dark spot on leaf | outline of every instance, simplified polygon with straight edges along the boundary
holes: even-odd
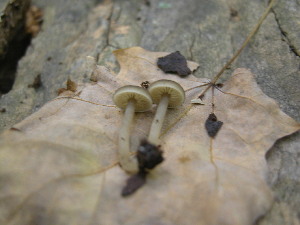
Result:
[[[179,51],[174,52],[164,57],[158,58],[157,65],[158,67],[166,73],[173,73],[177,74],[181,76],[186,76],[190,74],[191,74],[192,71],[188,68],[186,59],[185,58],[183,55],[181,55]]]
[[[124,197],[130,195],[140,188],[141,187],[146,183],[146,172],[138,172],[138,173],[132,176],[128,179],[126,184],[122,191],[121,195]]]
[[[182,156],[179,158],[178,159],[180,163],[185,163],[191,160],[192,159],[188,156]]]
[[[154,145],[145,140],[144,139],[138,149],[137,156],[139,167],[140,171],[144,171],[150,169],[152,169],[163,161],[164,159],[162,155],[163,153],[159,146]]]
[[[222,121],[218,121],[216,115],[213,113],[211,113],[205,123],[205,127],[209,136],[214,138],[220,129],[222,127],[223,123]]]

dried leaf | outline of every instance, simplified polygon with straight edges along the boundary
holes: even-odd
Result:
[[[67,90],[74,92],[76,92],[77,88],[77,84],[69,78],[68,79],[66,85],[67,86]]]
[[[282,112],[275,101],[263,94],[250,71],[238,68],[222,88],[222,92],[216,89],[214,99],[208,91],[203,98],[204,105],[191,105],[190,101],[198,96],[201,90],[195,89],[188,91],[185,105],[177,109],[168,110],[162,141],[165,161],[150,173],[144,186],[127,198],[121,198],[120,193],[128,177],[118,165],[116,143],[123,112],[112,106],[112,92],[124,84],[140,85],[143,81],[152,81],[167,76],[155,66],[157,58],[168,54],[149,52],[137,47],[119,50],[115,52],[122,69],[117,77],[101,67],[97,66],[95,73],[100,75],[97,83],[80,85],[81,92],[78,98],[58,98],[48,103],[42,109],[13,127],[21,131],[7,130],[0,137],[0,179],[1,185],[0,216],[0,224],[102,224],[109,225],[126,224],[130,225],[151,224],[197,224],[214,225],[237,224],[250,225],[270,208],[272,201],[272,194],[266,183],[267,167],[264,155],[277,139],[299,130],[299,124]],[[147,135],[155,110],[151,112],[137,114],[132,135],[132,151],[137,150],[140,141]],[[218,119],[224,123],[215,138],[208,137],[204,124],[211,111],[211,103],[215,105],[214,112]],[[175,76],[166,78],[178,81],[186,89],[199,85],[199,79],[190,77],[185,79]],[[189,66],[192,71],[197,66],[188,61]]]
[[[218,121],[218,120],[215,114],[214,113],[210,113],[205,123],[205,127],[209,136],[214,138],[218,132],[221,128],[223,124],[223,122],[222,121]]]
[[[173,73],[177,74],[181,76],[186,76],[190,74],[191,74],[192,71],[188,68],[186,59],[185,58],[179,51],[176,51],[166,56],[158,58],[157,64],[159,68],[163,70],[166,73]]]
[[[146,183],[146,177],[147,173],[145,172],[140,172],[130,177],[127,181],[126,185],[123,189],[122,191],[122,195],[123,197],[128,196],[132,194],[136,191]]]
[[[41,29],[41,27],[43,20],[43,12],[39,8],[35,6],[31,6],[27,12],[26,11],[26,15],[25,28],[27,33],[32,35],[33,37],[37,36],[37,35]]]
[[[66,83],[66,88],[61,88],[57,90],[57,94],[60,95],[68,96],[69,97],[74,96],[74,95],[77,90],[77,84],[69,78],[68,79]]]

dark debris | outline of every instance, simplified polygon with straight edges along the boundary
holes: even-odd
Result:
[[[205,127],[209,136],[213,138],[217,135],[218,132],[221,128],[223,124],[223,122],[222,121],[218,121],[216,115],[213,113],[211,113],[207,119],[205,123]]]
[[[223,83],[219,83],[215,85],[217,88],[221,88],[225,85]]]
[[[158,58],[157,65],[158,67],[166,73],[172,73],[177,74],[180,76],[186,76],[192,73],[192,71],[188,68],[186,59],[185,58],[179,51],[176,51],[164,57]]]
[[[138,149],[137,156],[139,166],[139,170],[141,171],[145,171],[151,169],[152,169],[163,161],[164,159],[162,155],[163,153],[159,146],[156,146],[152,144],[145,140],[144,139],[141,143],[141,144]]]
[[[11,127],[10,130],[12,131],[16,131],[21,132],[21,130],[17,128],[13,127]]]
[[[231,19],[233,19],[237,20],[239,18],[239,14],[237,10],[233,8],[230,8],[230,15]]]
[[[121,195],[124,197],[130,195],[140,188],[141,187],[146,183],[146,177],[147,173],[145,172],[138,172],[138,173],[132,176],[128,179],[126,184],[122,191]]]
[[[69,78],[68,79],[66,85],[67,86],[67,90],[74,92],[77,90],[77,84]]]
[[[33,82],[33,83],[28,85],[28,88],[32,88],[37,89],[41,87],[42,85],[41,74],[38,74],[35,78]]]
[[[144,81],[140,84],[141,86],[142,87],[146,89],[148,89],[148,88],[150,84],[150,82],[148,81]]]
[[[139,172],[128,179],[126,184],[122,191],[121,195],[124,197],[132,194],[136,191],[146,183],[146,178],[149,171],[150,170],[154,168],[164,160],[163,155],[162,157],[163,152],[160,148],[159,146],[154,145],[150,143],[146,140],[143,140],[140,145],[137,152],[137,158],[139,166]]]
[[[77,84],[69,78],[68,79],[66,83],[66,88],[61,88],[57,90],[57,94],[59,95],[67,91],[76,92],[77,90]]]
[[[238,11],[236,9],[232,8],[230,8],[230,16],[233,17],[237,17],[238,15]]]

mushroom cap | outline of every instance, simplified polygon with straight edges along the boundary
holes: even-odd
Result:
[[[182,105],[185,99],[185,93],[181,85],[174,81],[170,80],[159,80],[155,82],[154,82],[149,86],[148,90],[152,98],[154,103],[158,104],[164,94],[168,94],[169,96],[169,102],[168,107],[171,108],[176,107]]]
[[[142,112],[150,110],[152,107],[153,102],[151,97],[147,90],[138,86],[128,85],[122,87],[117,90],[116,91],[113,96],[113,100],[117,107],[122,108],[120,109],[125,109],[129,101],[129,100],[133,99],[136,101],[135,106],[135,111],[138,112]]]

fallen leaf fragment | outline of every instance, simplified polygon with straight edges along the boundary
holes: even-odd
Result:
[[[36,37],[39,32],[41,29],[42,24],[43,20],[43,12],[39,8],[35,6],[31,6],[27,12],[26,13],[26,17],[25,26],[26,32],[34,37]]]
[[[188,68],[186,59],[185,58],[179,51],[176,51],[166,56],[158,58],[157,62],[157,66],[166,73],[174,73],[179,75],[180,76],[188,76],[192,71]]]
[[[205,122],[205,127],[207,132],[210,137],[214,138],[218,132],[221,128],[223,124],[223,122],[222,121],[218,121],[218,120],[215,114],[214,113],[210,113],[206,121]]]
[[[190,101],[198,96],[202,88],[186,92],[187,99],[184,106],[176,109],[169,110],[163,129],[162,145],[165,161],[147,175],[147,183],[129,198],[121,198],[120,193],[128,176],[118,165],[116,144],[122,116],[122,112],[116,108],[102,106],[112,104],[112,94],[117,88],[126,84],[138,85],[143,81],[151,82],[166,76],[156,65],[157,58],[169,54],[150,52],[137,47],[115,51],[122,69],[117,76],[96,66],[97,83],[79,85],[82,91],[78,97],[85,100],[59,98],[48,103],[43,108],[15,126],[20,132],[8,130],[0,135],[0,178],[1,186],[0,213],[0,224],[38,224],[45,223],[61,225],[66,224],[86,224],[88,219],[90,224],[129,225],[152,224],[173,225],[194,224],[213,225],[252,224],[270,209],[273,199],[272,194],[266,182],[267,172],[265,154],[276,140],[299,130],[300,125],[281,111],[277,103],[262,92],[256,83],[254,77],[248,69],[237,69],[229,80],[225,82],[221,92],[216,89],[214,93],[215,115],[224,123],[215,138],[209,137],[205,129],[205,122],[211,111],[212,94],[208,91],[203,99],[204,105],[190,105]],[[154,111],[136,114],[136,121],[132,135],[132,151],[136,151],[142,139],[146,136],[154,115]],[[168,77],[178,82],[186,89],[199,85],[199,79],[190,77],[183,79],[177,76]],[[143,179],[136,183],[143,184]]]
[[[77,84],[69,78],[68,78],[67,82],[66,86],[67,84],[67,90],[74,92],[77,90]]]
[[[204,105],[203,101],[199,98],[195,98],[197,99],[193,99],[192,98],[191,103],[194,104]]]
[[[57,90],[57,94],[59,95],[64,94],[68,96],[70,96],[74,95],[74,94],[77,90],[77,84],[69,78],[68,79],[66,83],[66,88],[61,88]]]
[[[122,190],[121,196],[122,195],[124,197],[128,196],[132,194],[136,191],[146,183],[146,175],[148,175],[144,172],[138,172],[138,173],[128,178],[127,182],[125,186]]]

